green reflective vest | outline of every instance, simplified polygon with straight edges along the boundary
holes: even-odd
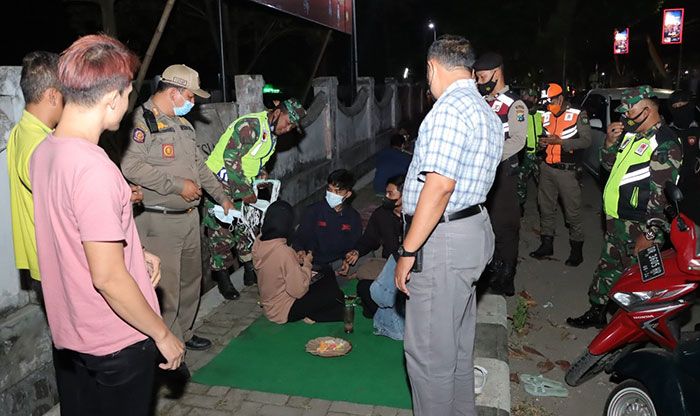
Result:
[[[651,156],[658,146],[655,134],[647,137],[633,133],[626,133],[619,147],[614,164],[604,190],[604,207],[606,214],[612,217],[625,220],[644,221],[646,217],[646,212],[650,194],[650,164]]]
[[[210,170],[216,174],[222,181],[227,182],[228,178],[224,162],[224,152],[232,135],[238,133],[234,131],[237,124],[244,119],[257,119],[260,126],[260,131],[257,140],[246,154],[241,158],[242,169],[246,180],[251,183],[255,179],[274,152],[276,144],[276,139],[271,132],[268,120],[268,111],[258,112],[245,115],[232,122],[227,129],[222,135],[211,153],[207,159],[206,163]]]
[[[527,126],[526,151],[531,154],[536,153],[538,144],[538,140],[543,131],[542,114],[540,111],[528,115]]]

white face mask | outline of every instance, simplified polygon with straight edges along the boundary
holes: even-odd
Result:
[[[328,204],[331,208],[335,208],[339,205],[343,203],[344,197],[340,195],[333,193],[329,191],[326,191],[326,197],[325,197]]]

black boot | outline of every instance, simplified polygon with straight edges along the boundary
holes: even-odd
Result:
[[[606,310],[606,305],[592,305],[589,310],[579,317],[575,318],[567,318],[566,323],[571,326],[577,328],[585,329],[593,327],[600,329],[604,327],[607,323]]]
[[[553,255],[553,236],[541,235],[541,244],[539,248],[528,255],[539,260],[545,257]]]
[[[230,276],[227,270],[218,270],[216,271],[212,271],[211,274],[212,280],[216,281],[218,286],[218,290],[225,299],[234,300],[240,298],[240,293],[236,289],[230,280]]]
[[[516,272],[516,265],[504,262],[496,275],[492,278],[491,285],[491,293],[498,294],[509,297],[515,295],[514,280]]]
[[[257,277],[252,261],[248,261],[243,263],[244,271],[244,286],[251,286],[257,284]]]
[[[577,267],[582,263],[583,259],[582,249],[583,245],[583,241],[576,241],[570,240],[571,251],[570,252],[569,258],[565,261],[565,265],[573,267]]]

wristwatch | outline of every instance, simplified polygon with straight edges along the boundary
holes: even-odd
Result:
[[[403,246],[404,245],[400,245],[397,251],[400,257],[415,257],[417,253],[417,251],[411,252],[405,250]]]

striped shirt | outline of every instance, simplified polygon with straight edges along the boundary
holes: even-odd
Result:
[[[433,172],[456,181],[455,189],[449,200],[445,213],[450,214],[480,203],[484,202],[494,180],[497,167],[501,160],[503,148],[503,128],[500,120],[480,95],[473,80],[463,79],[452,83],[434,105],[421,124],[412,162],[408,171],[402,197],[404,212],[412,216],[415,212],[419,196],[424,184],[426,174]]]

